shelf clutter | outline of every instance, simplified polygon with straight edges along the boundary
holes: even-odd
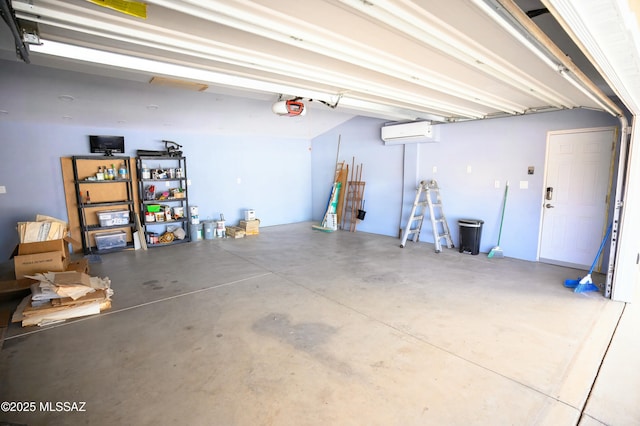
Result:
[[[238,225],[228,225],[225,220],[223,214],[220,215],[220,220],[206,220],[201,222],[197,213],[197,206],[192,206],[191,215],[191,241],[206,240],[210,240],[220,238],[227,238],[236,239],[251,235],[259,235],[260,220],[255,217],[255,210],[245,210],[244,220],[239,221]]]
[[[166,152],[157,152],[153,155],[143,155],[151,153],[147,151],[140,152],[136,159],[136,167],[138,171],[138,197],[140,205],[140,228],[144,230],[144,241],[140,241],[142,247],[157,247],[190,241],[189,226],[186,215],[189,211],[187,169],[186,158],[182,156],[180,152],[168,148]],[[151,168],[147,164],[158,164],[157,168]]]
[[[74,198],[68,186],[69,180],[65,179],[65,191],[67,195],[67,208],[73,232],[77,232],[85,254],[100,254],[134,247],[134,234],[136,212],[132,179],[131,159],[127,156],[72,156],[71,161]],[[63,158],[63,176],[65,168],[65,162]]]

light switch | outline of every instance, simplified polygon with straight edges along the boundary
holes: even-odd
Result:
[[[520,181],[519,185],[520,189],[528,189],[528,181]]]
[[[2,194],[6,193],[6,187],[4,186],[0,186],[0,194]]]
[[[498,189],[499,187],[500,189],[500,182],[499,180],[495,180],[494,183],[494,188]]]
[[[469,175],[472,171],[472,169],[471,165],[467,165],[466,171]]]

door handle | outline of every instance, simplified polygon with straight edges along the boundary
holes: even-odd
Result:
[[[547,208],[553,208],[556,206],[554,206],[549,203],[548,203],[544,206]]]

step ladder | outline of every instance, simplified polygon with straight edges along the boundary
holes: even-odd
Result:
[[[411,241],[418,242],[425,215],[428,213],[431,222],[433,233],[436,254],[442,251],[441,239],[445,240],[447,248],[454,248],[450,232],[443,209],[439,188],[435,180],[429,181],[421,181],[416,191],[416,196],[407,225],[404,230],[400,246],[403,249],[410,235],[414,236]]]

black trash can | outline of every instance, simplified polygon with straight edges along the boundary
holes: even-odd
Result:
[[[459,252],[467,254],[475,255],[479,254],[482,229],[484,221],[476,219],[461,219],[458,221],[459,227],[459,235],[460,237]]]

